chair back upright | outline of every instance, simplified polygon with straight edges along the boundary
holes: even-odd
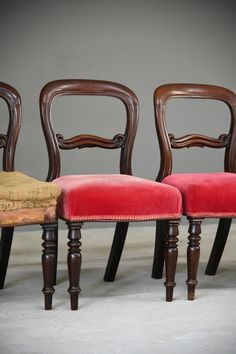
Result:
[[[19,94],[16,89],[6,83],[0,82],[0,96],[6,103],[8,108],[9,114],[9,119],[7,133],[5,134],[0,134],[0,148],[3,148],[2,168],[5,171],[14,171],[14,163],[16,147],[17,142],[21,125],[22,118],[21,113],[21,99]]]

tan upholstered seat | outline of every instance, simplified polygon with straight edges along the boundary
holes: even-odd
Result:
[[[55,215],[55,209],[56,201],[60,193],[60,189],[56,184],[48,182],[43,182],[19,172],[8,172],[2,171],[0,174],[0,226],[15,225],[20,225],[24,220],[24,223],[40,222],[45,222],[47,218],[50,219]]]

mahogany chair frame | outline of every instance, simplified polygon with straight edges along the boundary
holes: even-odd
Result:
[[[138,100],[135,94],[125,86],[114,82],[99,80],[91,80],[69,79],[67,80],[58,80],[50,82],[43,87],[40,96],[40,102],[41,122],[47,146],[49,158],[49,170],[47,180],[51,181],[60,176],[61,163],[60,156],[60,149],[66,150],[87,148],[120,149],[120,174],[132,175],[131,162],[132,152],[138,124],[139,106]],[[62,134],[56,134],[53,127],[51,113],[52,104],[54,99],[59,96],[67,96],[69,95],[81,95],[114,97],[118,99],[124,104],[126,111],[126,125],[124,133],[115,135],[112,139],[109,139],[94,135],[82,134],[66,139]],[[69,291],[71,302],[71,310],[77,310],[78,306],[78,297],[80,292],[79,281],[81,265],[81,228],[83,224],[83,220],[73,221],[65,220],[68,228],[69,249],[68,251]],[[175,270],[177,259],[177,240],[179,220],[171,220],[167,222],[168,243],[167,241],[166,251],[168,255],[167,274],[166,283],[167,301],[171,301],[175,284],[174,279]],[[120,259],[128,228],[129,222],[117,222],[112,246],[104,278],[105,282],[114,280]]]
[[[66,80],[55,80],[45,85],[41,92],[40,99],[40,109],[42,126],[46,141],[49,158],[49,169],[47,177],[47,181],[51,181],[60,176],[61,164],[60,149],[66,150],[88,148],[121,149],[120,158],[120,174],[132,175],[131,161],[134,142],[138,125],[139,105],[138,100],[134,93],[125,86],[115,83],[103,80],[84,80],[68,79]],[[127,116],[127,120],[124,134],[117,134],[111,139],[101,137],[88,134],[81,134],[69,139],[64,140],[63,134],[55,134],[52,124],[51,109],[53,101],[56,97],[69,95],[82,95],[115,97],[122,101],[125,106]],[[115,277],[118,267],[127,234],[129,222],[117,222],[114,237],[106,269],[104,277],[104,281],[113,281]]]
[[[225,148],[224,163],[224,171],[236,173],[236,148],[235,144],[236,138],[236,95],[231,91],[223,87],[211,85],[189,84],[166,84],[157,88],[154,93],[154,105],[156,129],[160,147],[160,156],[161,158],[160,169],[156,180],[160,182],[167,176],[172,173],[173,158],[172,157],[172,149],[178,149],[196,147],[206,147],[219,149]],[[227,105],[230,111],[231,119],[229,133],[220,135],[218,139],[198,134],[190,134],[177,138],[172,134],[168,133],[166,125],[166,106],[169,100],[174,98],[193,99],[208,99],[222,101]],[[187,283],[188,287],[188,300],[194,299],[194,294],[197,283],[196,277],[200,253],[200,239],[202,218],[189,218],[189,232],[187,253],[188,275]],[[206,270],[206,274],[213,275],[216,273],[228,236],[232,219],[230,218],[220,218],[214,243]],[[164,232],[166,225],[166,221],[157,221],[155,249],[152,276],[154,278],[161,278],[163,271],[164,249]]]
[[[15,168],[15,152],[21,126],[22,118],[21,99],[17,90],[6,83],[0,82],[0,98],[6,102],[9,113],[9,122],[7,132],[6,134],[0,134],[0,146],[3,150],[2,167],[3,171],[12,172]],[[48,216],[48,220],[42,224],[43,232],[42,238],[43,240],[43,248],[42,261],[44,285],[43,291],[45,298],[45,309],[52,309],[52,297],[55,290],[53,287],[56,271],[56,261],[57,239],[57,235],[56,231],[57,225],[55,217]],[[0,246],[0,289],[3,289],[8,265],[15,226],[23,226],[16,223],[6,227],[2,226]],[[35,224],[35,221],[26,220],[24,225]]]

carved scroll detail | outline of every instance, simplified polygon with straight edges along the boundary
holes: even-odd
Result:
[[[0,148],[3,148],[6,144],[6,139],[7,141],[6,135],[2,134],[0,134]]]
[[[100,137],[93,135],[84,135],[84,134],[73,137],[68,139],[64,139],[64,136],[61,134],[57,134],[56,137],[60,148],[65,150],[74,149],[76,148],[81,149],[87,147],[98,147],[108,149],[114,149],[123,147],[125,143],[125,136],[121,134],[118,134],[113,137],[113,139],[109,139]]]
[[[177,138],[172,134],[168,134],[172,148],[179,149],[187,147],[187,148],[192,147],[202,147],[219,148],[223,148],[228,146],[230,142],[231,137],[230,134],[224,134],[220,135],[218,139],[202,135],[196,134],[191,134],[183,136],[184,137]]]

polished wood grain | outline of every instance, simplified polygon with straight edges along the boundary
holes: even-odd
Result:
[[[68,150],[69,149],[73,149],[77,148],[80,149],[88,147],[98,147],[106,149],[115,149],[123,147],[125,144],[125,135],[121,134],[117,134],[111,139],[104,138],[93,135],[86,134],[78,135],[76,136],[68,139],[64,139],[64,136],[61,134],[56,134],[56,136],[58,143],[60,149]]]
[[[229,134],[223,134],[218,137],[220,138],[214,138],[198,134],[189,134],[179,138],[177,138],[172,134],[168,134],[170,139],[171,147],[177,149],[187,148],[194,147],[200,147],[221,148],[229,146],[230,140],[231,138]]]

